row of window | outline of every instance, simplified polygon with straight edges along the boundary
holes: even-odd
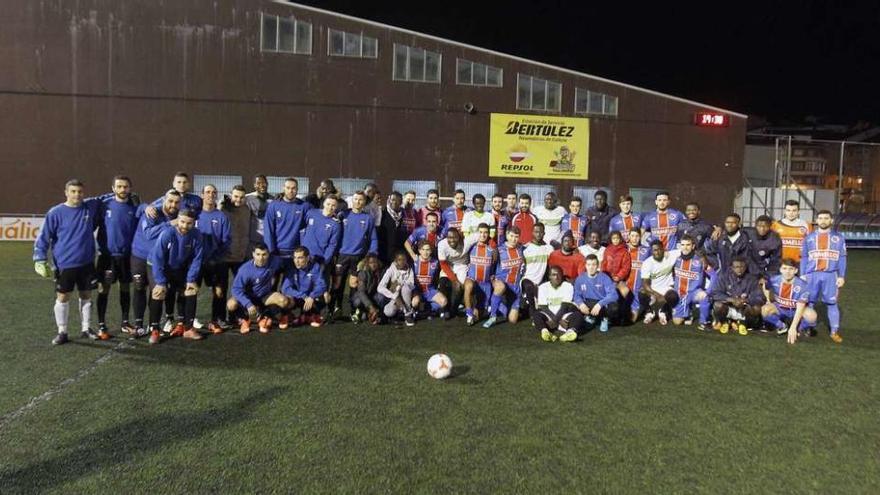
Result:
[[[312,24],[293,18],[262,14],[261,51],[312,55]],[[442,54],[421,48],[394,43],[392,79],[396,81],[435,83],[441,83]],[[562,107],[562,87],[561,83],[521,74],[517,74],[517,109],[522,110],[548,112],[560,112]],[[335,29],[328,29],[328,55],[346,57],[372,59],[378,58],[378,39],[359,33],[351,33]],[[456,58],[456,84],[461,85],[502,88],[504,84],[503,69],[464,59]],[[618,99],[614,96],[576,88],[574,110],[575,114],[616,116],[618,112]]]
[[[221,195],[229,193],[234,185],[243,184],[250,190],[250,184],[242,183],[242,176],[222,175],[193,175],[193,189],[198,194],[206,184],[214,184]],[[417,196],[417,206],[423,206],[428,190],[439,188],[438,182],[431,180],[393,180],[392,190],[402,192],[415,191]],[[470,182],[459,181],[454,183],[454,190],[460,189],[464,191],[468,200],[477,193],[482,194],[488,199],[497,192],[507,194],[505,190],[498,191],[498,185],[494,183]],[[661,190],[650,188],[630,188],[629,193],[634,199],[633,210],[638,211],[649,211],[655,208],[654,202],[656,193]],[[533,199],[533,204],[542,204],[544,196],[549,192],[559,193],[554,185],[542,184],[516,184],[514,189],[517,194],[529,194]],[[362,190],[367,183],[375,182],[371,179],[357,178],[332,178],[334,184],[343,198],[350,196],[356,191]],[[589,186],[573,186],[572,195],[581,197],[584,203],[584,208],[591,206],[596,192],[601,189],[608,193],[609,203],[613,204],[617,201],[609,188]],[[283,192],[284,176],[268,176],[268,192],[273,195]],[[311,192],[309,177],[296,177],[298,181],[298,196],[302,198]],[[563,206],[567,206],[568,197],[561,197]],[[446,191],[447,196],[451,193]]]

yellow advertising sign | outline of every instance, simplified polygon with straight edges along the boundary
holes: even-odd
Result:
[[[588,176],[589,136],[589,119],[533,115],[520,115],[491,113],[490,129],[489,177],[519,177],[587,180]]]

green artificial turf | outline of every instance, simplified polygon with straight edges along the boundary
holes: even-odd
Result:
[[[609,335],[591,333],[575,344],[543,343],[528,323],[499,325],[491,330],[465,327],[462,321],[420,321],[416,327],[334,325],[243,336],[231,332],[196,343],[174,339],[150,348],[144,340],[84,341],[74,337],[69,345],[53,348],[52,284],[33,275],[29,244],[0,244],[0,364],[0,493],[316,493],[402,492],[407,493],[599,493],[877,493],[880,488],[880,358],[880,339],[875,327],[880,254],[851,251],[850,276],[841,296],[844,344],[833,345],[823,324],[819,336],[790,347],[777,337],[702,334],[692,327],[614,327]],[[435,381],[424,372],[427,358],[438,351],[448,353],[456,364],[453,378]],[[118,322],[116,296],[111,297],[112,322]],[[206,321],[207,299],[202,296],[199,314]]]

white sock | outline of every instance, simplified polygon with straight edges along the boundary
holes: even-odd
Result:
[[[90,327],[92,302],[91,299],[84,300],[80,299],[80,307],[82,327],[82,332],[88,331]]]
[[[67,325],[69,309],[69,302],[61,302],[56,299],[54,307],[54,310],[57,328],[59,333],[67,333]]]

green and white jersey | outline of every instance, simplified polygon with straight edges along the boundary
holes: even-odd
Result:
[[[538,289],[537,306],[547,305],[550,311],[557,314],[563,303],[573,303],[574,289],[573,285],[568,282],[564,282],[558,287],[554,288],[549,281],[540,285]]]
[[[553,251],[553,247],[548,244],[538,245],[531,242],[524,246],[523,250],[525,261],[525,272],[522,278],[527,279],[536,284],[540,284],[543,281],[550,255]]]
[[[650,257],[643,261],[640,270],[640,275],[642,279],[651,279],[651,290],[662,294],[672,289],[674,282],[674,270],[675,264],[681,253],[679,250],[665,251],[663,260],[658,261],[652,257]]]
[[[559,206],[552,210],[548,210],[542,205],[532,208],[532,212],[545,227],[544,241],[549,244],[551,240],[555,240],[559,237],[562,220],[566,213],[566,211],[563,207]]]
[[[476,237],[479,225],[483,223],[487,224],[490,228],[490,233],[495,231],[495,215],[490,211],[485,211],[480,213],[475,210],[470,210],[465,213],[462,222],[461,227],[462,233],[467,241],[476,242]]]

